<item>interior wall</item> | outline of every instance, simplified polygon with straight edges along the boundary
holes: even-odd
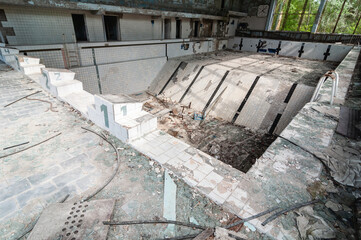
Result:
[[[8,42],[12,46],[30,45],[61,44],[65,42],[70,43],[74,42],[75,31],[72,18],[72,14],[84,14],[85,27],[87,34],[88,42],[102,42],[106,41],[104,29],[103,16],[86,11],[61,10],[53,8],[36,8],[13,6],[0,6],[0,9],[4,9],[8,21],[1,21],[4,27],[9,27],[14,29],[15,36],[7,36]],[[164,38],[164,18],[153,16],[130,14],[118,15],[118,21],[119,40],[124,41],[151,40],[159,40]],[[217,20],[180,18],[181,22],[181,38],[188,38],[193,37],[193,29],[194,21],[199,21],[199,37],[210,37],[215,36],[224,37],[226,32],[225,28],[220,31]],[[170,39],[176,39],[176,18],[169,18],[171,23],[170,32]],[[233,36],[233,30],[237,25],[237,21],[228,27],[230,27],[228,35]],[[212,29],[211,33],[208,32],[211,27]]]
[[[99,42],[106,41],[104,33],[103,23],[102,16],[100,15],[85,14],[85,21],[89,39],[89,41],[94,42]]]
[[[239,22],[246,23],[248,23],[248,28],[251,30],[265,30],[267,19],[266,17],[248,16],[246,17],[244,17],[240,18]]]
[[[46,44],[63,43],[63,33],[66,41],[71,42],[74,31],[71,15],[69,12],[55,9],[50,10],[48,9],[44,9],[20,7],[0,6],[1,9],[4,9],[7,19],[7,21],[2,21],[3,27],[13,27],[16,36],[7,36],[9,44],[14,45],[39,44]]]
[[[239,18],[232,18],[232,16],[229,20],[228,29],[226,36],[232,37],[235,36],[235,33],[239,22]]]
[[[65,38],[65,42],[74,42],[74,38],[73,36],[75,33],[71,14],[84,14],[84,18],[87,32],[88,40],[92,42],[101,41],[105,41],[102,17],[101,15],[94,15],[84,11],[76,11],[53,9],[37,8],[6,6],[0,6],[0,9],[4,9],[8,21],[2,21],[3,27],[13,27],[16,36],[6,36],[10,45],[31,45],[54,44],[60,44],[64,42],[64,36]]]
[[[317,43],[305,42],[307,43],[292,41],[284,41],[268,39],[252,38],[235,37],[228,40],[228,48],[235,50],[263,53],[266,54],[274,54],[278,47],[280,56],[295,57],[304,58],[314,60],[325,60],[330,61],[341,62],[352,48],[354,46],[350,46],[338,44]],[[258,47],[261,42],[263,42],[263,46],[259,48]]]
[[[80,49],[79,54],[81,67],[71,68],[76,74],[76,78],[83,83],[84,89],[92,93],[128,93],[128,94],[145,90],[153,79],[158,73],[168,59],[166,58],[171,58],[214,51],[222,48],[223,44],[226,44],[227,40],[219,41],[219,45],[216,40],[207,40],[191,41],[187,41],[160,43],[149,42],[142,45],[132,45],[105,47],[97,47],[97,44],[87,44],[85,48]],[[35,50],[30,51],[22,50],[23,53],[26,52],[28,56],[38,57],[48,68],[65,68],[64,58],[61,50],[56,49],[52,50]],[[99,85],[104,87],[100,90]],[[152,69],[152,74],[148,73]]]
[[[121,40],[125,41],[130,40],[141,40],[162,39],[162,18],[156,18],[149,16],[139,15],[123,14],[123,17],[119,19],[120,25],[121,36]]]
[[[182,32],[181,30],[182,34],[182,38],[187,38],[191,37],[192,29],[192,24],[190,19],[181,18],[182,22]]]

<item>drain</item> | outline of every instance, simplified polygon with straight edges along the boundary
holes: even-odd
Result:
[[[81,235],[79,234],[78,234],[82,225],[81,223],[83,222],[83,218],[85,218],[85,214],[81,214],[79,217],[78,215],[81,211],[85,213],[86,209],[89,205],[88,204],[84,205],[80,204],[82,203],[74,203],[64,223],[64,227],[61,232],[65,232],[65,236],[72,240],[77,240],[77,236]]]
[[[102,224],[103,221],[109,221],[113,211],[115,200],[96,200],[85,203],[74,202],[76,203],[57,203],[51,205],[44,210],[32,232],[29,236],[28,240],[55,239],[69,240],[92,239],[97,239],[101,240],[106,238],[109,227]]]

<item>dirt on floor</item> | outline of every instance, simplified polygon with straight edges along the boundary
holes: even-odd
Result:
[[[205,120],[197,119],[195,111],[190,108],[166,99],[162,99],[153,97],[144,103],[144,109],[158,117],[158,128],[163,131],[171,135],[184,141],[202,151],[243,172],[247,172],[255,162],[264,152],[271,143],[275,140],[275,136],[261,132],[254,132],[247,128],[241,126],[237,126],[227,122],[208,116]]]

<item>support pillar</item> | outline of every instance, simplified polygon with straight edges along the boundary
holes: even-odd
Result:
[[[275,8],[276,8],[277,0],[272,0],[270,6],[268,13],[266,25],[265,29],[266,31],[270,31],[271,30],[273,21]]]
[[[317,31],[320,21],[322,15],[326,2],[326,0],[321,0],[317,14],[312,28],[311,31],[311,33],[315,33]]]

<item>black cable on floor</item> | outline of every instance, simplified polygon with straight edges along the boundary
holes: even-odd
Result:
[[[306,206],[319,202],[319,200],[315,200],[307,202],[297,204],[284,209],[281,211],[275,213],[269,217],[263,222],[262,221],[262,226],[264,226],[268,223],[272,221],[281,215],[290,211],[301,208],[302,207]]]
[[[224,228],[227,229],[231,228],[235,226],[249,221],[260,217],[274,211],[279,209],[279,207],[274,207],[272,208],[257,214],[241,220],[231,224],[225,226]]]
[[[80,127],[85,130],[93,133],[99,136],[100,137],[109,144],[110,144],[115,151],[117,156],[117,165],[113,173],[109,179],[99,188],[87,197],[82,199],[81,202],[88,201],[106,187],[113,179],[117,173],[120,166],[120,158],[118,150],[114,144],[112,143],[105,137],[90,129],[84,128],[86,127]]]
[[[104,221],[103,224],[106,225],[129,225],[148,224],[173,224],[183,226],[205,230],[207,227],[202,226],[191,223],[182,222],[178,221],[166,220],[147,220],[143,221],[141,220],[139,221],[124,221],[120,222]]]

